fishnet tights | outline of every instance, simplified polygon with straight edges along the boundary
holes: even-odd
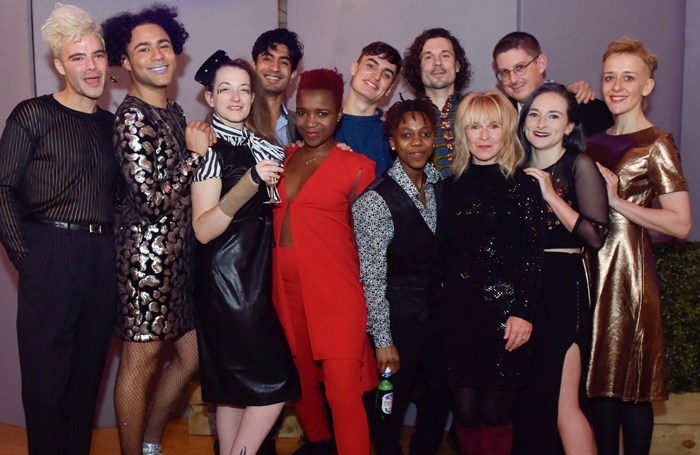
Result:
[[[159,380],[150,414],[146,414],[150,400],[146,392],[159,364],[158,357],[166,342],[149,342],[145,343],[127,342],[123,344],[121,357],[115,384],[114,400],[121,450],[121,455],[141,455],[143,442],[160,444],[167,425],[172,418],[183,391],[198,369],[198,359],[196,331],[191,330],[172,343],[176,352]]]

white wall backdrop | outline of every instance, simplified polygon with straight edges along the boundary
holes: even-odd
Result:
[[[469,90],[478,91],[494,89],[496,80],[492,65],[491,53],[494,45],[505,34],[517,29],[517,2],[513,0],[443,0],[431,2],[420,0],[385,1],[361,0],[290,0],[288,4],[288,28],[298,33],[305,46],[304,69],[325,68],[336,68],[344,74],[346,82],[346,95],[349,88],[351,64],[359,57],[362,48],[373,41],[384,41],[396,48],[401,55],[422,31],[429,28],[442,27],[451,31],[460,41],[472,66],[473,76]],[[398,92],[403,92],[404,98],[412,98],[409,89],[399,80],[387,98],[379,107],[389,106],[399,99]]]
[[[180,0],[167,0],[163,3],[179,7],[179,16],[190,35],[183,52],[178,58],[178,71],[174,82],[169,88],[169,97],[180,103],[189,120],[203,119],[210,111],[204,100],[203,87],[194,80],[194,75],[201,64],[218,49],[223,49],[233,58],[242,57],[249,61],[254,40],[263,32],[278,26],[277,0],[200,0],[196,1]],[[53,63],[53,56],[41,37],[40,27],[54,8],[55,0],[33,0],[33,7],[37,95],[52,93],[61,89],[63,81],[58,79]],[[137,11],[149,3],[142,0],[123,0],[116,2],[105,0],[63,0],[90,12],[98,23],[121,11]],[[120,68],[112,68],[112,73],[118,81],[116,85],[108,81],[105,92],[100,101],[100,106],[114,112],[124,98],[130,84],[128,73]]]
[[[610,41],[627,36],[638,39],[659,56],[659,69],[655,72],[656,87],[650,96],[647,112],[649,120],[662,129],[673,134],[677,145],[680,145],[681,121],[681,105],[683,85],[683,54],[685,35],[685,0],[598,0],[576,1],[546,0],[521,0],[521,30],[531,33],[537,37],[548,60],[547,77],[566,84],[578,80],[586,80],[600,97],[602,66],[602,56]],[[689,4],[698,2],[698,0],[688,0]]]
[[[682,90],[682,137],[675,139],[680,145],[683,166],[689,186],[693,218],[693,228],[688,240],[700,241],[700,154],[699,150],[700,146],[700,86],[697,81],[700,76],[700,0],[687,0],[685,18],[685,46]]]

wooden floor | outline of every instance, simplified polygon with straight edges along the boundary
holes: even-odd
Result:
[[[188,419],[179,419],[171,422],[166,431],[163,441],[163,455],[213,455],[213,436],[192,436],[188,434]],[[4,424],[0,424],[0,455],[27,455],[26,431],[22,428]],[[91,455],[119,455],[119,446],[116,426],[94,430],[91,451]],[[277,443],[277,455],[291,455],[299,446],[298,438],[278,438]],[[404,427],[401,443],[406,453],[412,427]],[[444,443],[437,455],[453,455],[457,453]]]

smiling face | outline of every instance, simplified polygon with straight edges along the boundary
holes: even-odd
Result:
[[[483,118],[479,121],[466,126],[466,140],[472,159],[472,163],[476,165],[487,165],[495,163],[498,155],[503,147],[503,128],[501,123],[491,120]]]
[[[389,141],[391,147],[396,150],[399,159],[406,173],[410,175],[411,171],[418,171],[422,172],[431,156],[435,139],[434,128],[435,125],[429,123],[422,113],[418,112],[406,112],[400,122],[397,128],[393,131]]]
[[[507,94],[518,102],[524,104],[538,87],[544,84],[544,72],[546,68],[546,57],[542,54],[538,55],[535,59],[522,49],[516,48],[499,54],[496,58],[496,64],[498,71],[505,70],[510,70],[509,79],[502,82],[503,87]],[[512,70],[521,65],[527,65],[524,75],[517,75]]]
[[[245,121],[250,113],[254,97],[251,86],[250,78],[247,72],[240,68],[228,66],[222,66],[216,73],[213,90],[212,92],[205,92],[205,97],[210,106],[213,107],[215,112],[225,124],[237,129],[242,129]]]
[[[336,127],[342,115],[332,92],[326,89],[306,89],[298,91],[296,101],[296,126],[306,146],[310,148],[326,147],[330,150],[335,144],[334,135]]]
[[[132,31],[131,40],[127,47],[128,55],[124,57],[122,64],[131,74],[133,84],[145,89],[164,88],[171,82],[177,67],[176,55],[169,36],[162,27],[154,24],[145,24],[135,27]]]
[[[107,57],[102,40],[96,34],[84,35],[79,41],[69,42],[68,38],[63,38],[61,54],[61,59],[54,60],[57,71],[65,77],[67,84],[67,90],[72,98],[78,99],[85,98],[96,100],[103,93],[107,68]]]
[[[297,74],[296,70],[292,71],[292,61],[289,55],[289,51],[287,46],[283,44],[277,44],[276,49],[268,48],[266,52],[259,54],[256,60],[250,62],[262,80],[264,92],[275,95],[283,93],[286,89],[291,81]]]
[[[426,41],[421,52],[421,76],[422,82],[426,89],[442,89],[452,87],[453,90],[456,75],[460,70],[459,64],[456,60],[452,43],[449,39],[440,37],[441,38],[433,38]]]
[[[369,104],[378,102],[387,92],[391,88],[396,76],[396,66],[388,61],[375,55],[363,55],[359,62],[354,62],[351,67],[351,74],[353,77],[351,83],[351,90],[355,92],[367,100]]]
[[[524,127],[526,136],[535,151],[540,150],[547,150],[557,147],[562,147],[564,135],[572,132],[574,128],[574,124],[568,122],[567,113],[568,103],[560,94],[549,92],[541,94],[534,99],[527,114]]]
[[[611,55],[605,60],[603,68],[603,75],[602,90],[606,104],[612,113],[617,116],[630,112],[636,112],[641,111],[643,98],[652,92],[654,85],[654,80],[649,77],[649,68],[639,56],[628,54],[617,54]]]

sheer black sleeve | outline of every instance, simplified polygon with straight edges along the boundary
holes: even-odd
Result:
[[[609,230],[608,211],[608,202],[605,182],[594,161],[587,154],[579,153],[573,163],[572,173],[574,181],[579,217],[572,231],[573,235],[588,248],[595,250],[601,249]]]

